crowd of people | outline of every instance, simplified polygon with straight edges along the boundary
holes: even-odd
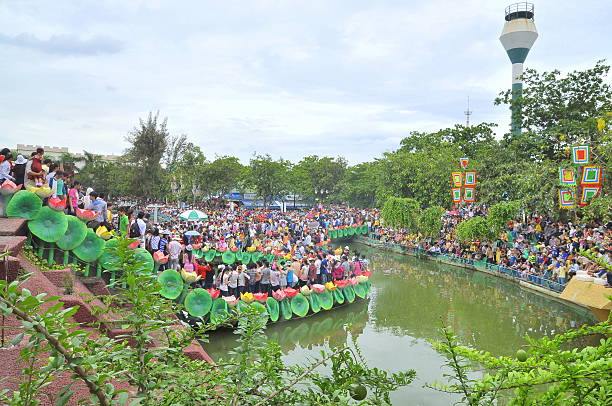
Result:
[[[612,223],[602,224],[580,224],[551,221],[537,214],[526,215],[523,221],[516,219],[508,222],[506,229],[495,241],[475,241],[468,243],[463,243],[454,238],[453,233],[458,223],[476,215],[487,215],[487,208],[483,206],[470,205],[457,210],[447,211],[443,216],[443,227],[438,238],[424,238],[407,230],[398,230],[378,224],[373,227],[371,237],[385,243],[390,243],[408,248],[419,248],[432,255],[444,254],[468,260],[479,261],[517,271],[523,279],[529,280],[533,277],[549,280],[564,285],[573,277],[579,274],[584,274],[596,278],[606,278],[606,287],[612,287],[612,273],[606,271],[604,265],[577,254],[581,250],[589,249],[599,258],[600,262],[611,264],[612,236]]]
[[[494,241],[459,242],[452,234],[458,223],[470,217],[487,214],[486,206],[472,204],[448,211],[442,216],[443,226],[438,238],[426,238],[409,230],[386,226],[378,210],[319,205],[311,210],[286,212],[246,208],[232,203],[225,205],[221,202],[203,203],[195,208],[204,210],[208,217],[193,221],[181,221],[178,216],[183,209],[173,205],[127,198],[115,199],[119,203],[116,213],[112,204],[106,202],[104,195],[89,188],[83,193],[79,181],[73,181],[52,160],[44,158],[44,148],[38,148],[27,160],[21,155],[14,156],[6,147],[0,153],[0,183],[9,180],[24,187],[48,185],[52,191],[52,197],[66,200],[66,214],[75,214],[77,208],[93,210],[97,216],[88,226],[95,228],[103,226],[110,230],[115,229],[119,234],[141,239],[143,247],[153,254],[160,251],[169,256],[168,267],[195,271],[202,277],[204,287],[216,286],[229,295],[249,291],[268,292],[275,289],[348,277],[367,267],[367,260],[356,253],[326,251],[329,228],[367,224],[372,238],[408,248],[419,248],[432,255],[445,254],[514,269],[523,277],[536,276],[564,284],[571,278],[580,273],[599,278],[606,277],[608,287],[612,286],[612,275],[599,262],[610,262],[612,224],[578,224],[551,221],[536,213],[507,223],[507,231]],[[289,255],[292,259],[285,264],[262,262],[233,266],[221,265],[216,269],[193,253],[194,245],[221,251],[255,249],[268,254]],[[166,221],[162,224],[154,224],[147,206],[151,203],[158,203],[158,213]],[[590,249],[600,258],[598,263],[576,254],[581,249]]]

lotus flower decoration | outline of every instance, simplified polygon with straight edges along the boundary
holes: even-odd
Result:
[[[201,249],[202,245],[203,244],[192,244],[192,248],[195,250],[197,250]]]
[[[268,293],[255,293],[254,295],[253,293],[254,300],[259,301],[257,302],[265,303],[268,297]]]
[[[284,290],[288,298],[292,298],[296,296],[299,292],[298,290],[288,287],[284,289]]]
[[[11,195],[15,193],[20,190],[22,185],[17,185],[13,182],[7,179],[1,184],[0,189],[0,193],[3,195]]]
[[[200,276],[195,272],[185,271],[187,270],[183,269],[181,271],[181,275],[184,281],[188,283],[192,283],[200,279]]]
[[[309,296],[311,293],[311,291],[309,287],[305,285],[300,288],[300,293],[301,293],[305,296]]]
[[[233,252],[234,252],[234,253],[238,251],[238,248],[234,247],[229,249]]]
[[[44,199],[49,197],[53,194],[53,190],[47,185],[40,187],[35,187],[32,191],[41,198]]]
[[[320,284],[313,284],[311,287],[313,291],[317,293],[321,293],[325,291],[326,289],[326,287],[324,285]]]
[[[330,282],[325,283],[325,287],[329,290],[331,291],[336,290],[337,286],[334,284],[335,283],[330,281]]]
[[[356,285],[360,282],[357,280],[358,279],[354,277],[349,279],[348,280],[351,286],[352,285]]]
[[[77,216],[80,220],[85,221],[90,221],[95,219],[96,217],[96,212],[92,210],[86,210],[77,208],[76,213]]]
[[[367,278],[369,277],[364,275],[360,275],[355,278],[357,279],[359,283],[363,283],[367,282],[369,278]]]
[[[287,298],[287,295],[284,290],[279,290],[281,289],[272,292],[272,294],[273,298],[279,301],[283,300]]]
[[[240,299],[245,302],[248,303],[249,303],[253,302],[254,298],[254,296],[251,292],[240,293]]]
[[[106,226],[99,226],[96,230],[96,235],[101,238],[105,240],[109,240],[112,236],[112,233],[108,230]]]
[[[163,255],[165,254],[161,251],[156,251],[153,255],[153,257],[154,261],[158,264],[165,264],[167,263],[169,259],[169,255]]]
[[[226,302],[229,306],[236,306],[238,302],[238,299],[233,295],[229,296],[222,297]]]
[[[347,280],[339,280],[335,282],[335,284],[337,287],[342,289],[346,287],[349,283],[349,281]]]
[[[207,289],[207,290],[211,296],[213,300],[218,298],[220,294],[220,290],[215,288],[209,288],[211,289]]]
[[[56,211],[63,211],[66,207],[66,200],[61,199],[56,197],[54,199],[53,197],[48,199],[48,206],[52,209]]]
[[[256,247],[251,246],[246,248],[247,252],[254,252],[256,249]]]
[[[140,243],[140,241],[136,239],[128,245],[128,249],[135,249],[139,247]]]
[[[371,271],[367,270],[365,271],[364,272],[363,270],[362,275],[369,277],[371,276]]]

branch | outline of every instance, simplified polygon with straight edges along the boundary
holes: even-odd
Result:
[[[33,329],[44,336],[51,346],[66,359],[70,367],[83,382],[87,385],[89,392],[97,397],[100,405],[105,406],[111,406],[104,392],[96,383],[89,380],[87,372],[81,366],[72,364],[74,357],[55,337],[50,334],[48,330],[39,323],[38,323],[23,311],[18,308],[12,303],[1,296],[0,301],[1,301],[12,309],[15,316],[22,320],[33,324]]]
[[[345,348],[340,348],[329,355],[323,358],[319,361],[306,370],[296,378],[292,381],[281,388],[277,390],[270,395],[258,402],[255,406],[260,406],[268,403],[266,402],[272,399],[280,393],[285,390],[291,387],[299,382],[306,376],[326,361],[345,350]]]

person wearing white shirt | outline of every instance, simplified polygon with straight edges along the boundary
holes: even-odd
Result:
[[[11,167],[9,159],[10,158],[10,154],[4,158],[6,159],[0,163],[0,184],[6,180],[15,181],[15,178],[12,176],[10,174]]]

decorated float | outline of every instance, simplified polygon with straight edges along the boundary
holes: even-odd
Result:
[[[138,273],[149,274],[160,283],[160,294],[163,298],[184,304],[185,310],[184,319],[191,323],[208,322],[217,323],[247,307],[257,308],[271,323],[304,317],[345,305],[367,297],[371,287],[368,273],[347,280],[305,286],[300,289],[287,288],[275,291],[270,294],[246,293],[238,297],[221,297],[218,289],[204,289],[192,286],[200,278],[195,272],[166,270],[158,274],[159,266],[168,262],[168,256],[159,252],[153,255],[138,246],[138,240],[128,247],[133,249],[139,265]],[[109,285],[114,285],[116,277],[122,268],[118,252],[118,241],[106,227],[99,227],[95,230],[87,226],[95,217],[95,212],[77,209],[77,216],[64,215],[62,202],[50,198],[46,207],[42,199],[50,196],[47,190],[20,190],[8,180],[0,187],[7,201],[6,214],[10,217],[27,219],[29,243],[40,258],[45,258],[48,264],[78,264],[86,277],[95,269],[96,276],[108,275]],[[244,265],[266,259],[269,263],[276,262],[282,265],[291,260],[291,255],[284,253],[266,253],[258,249],[248,249],[244,251],[219,251],[200,246],[192,252],[209,263],[221,262],[227,264],[240,263]],[[367,233],[367,226],[342,228],[342,236]]]

